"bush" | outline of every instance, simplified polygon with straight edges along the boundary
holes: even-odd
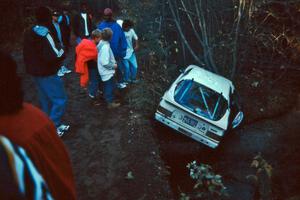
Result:
[[[193,188],[194,189],[193,193],[188,195],[184,193],[181,194],[181,196],[180,200],[198,199],[201,200],[216,200],[227,199],[228,195],[226,191],[226,187],[224,185],[222,181],[222,177],[219,175],[214,173],[211,166],[206,164],[198,164],[195,160],[187,165],[187,169],[188,168],[190,172],[190,176],[194,181],[195,179],[195,184]]]

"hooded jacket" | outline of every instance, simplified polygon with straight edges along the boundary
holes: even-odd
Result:
[[[61,63],[64,57],[64,52],[55,45],[55,42],[48,29],[44,26],[40,26],[36,25],[31,28],[25,32],[24,39],[23,53],[26,70],[26,72],[33,76],[50,76],[56,74],[61,65]]]
[[[86,87],[88,83],[89,79],[88,69],[88,65],[87,62],[91,60],[97,60],[97,55],[98,53],[97,48],[95,43],[90,40],[86,39],[83,39],[76,47],[76,56],[75,67],[75,71],[80,74],[80,83],[81,87]]]

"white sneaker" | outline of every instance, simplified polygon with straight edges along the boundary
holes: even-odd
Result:
[[[60,68],[57,73],[57,76],[61,77],[65,75],[64,74]]]
[[[62,73],[67,74],[73,72],[71,70],[64,66],[61,66],[61,69]]]
[[[64,131],[57,128],[57,134],[60,138],[61,137],[63,136],[65,132]]]
[[[58,128],[57,126],[57,133],[59,137],[62,137],[66,131],[67,132],[69,130],[70,126],[68,125],[61,124]]]
[[[92,99],[95,99],[95,96],[90,94],[87,95]]]
[[[127,87],[128,86],[124,83],[121,83],[117,84],[117,86],[119,89],[123,89]]]

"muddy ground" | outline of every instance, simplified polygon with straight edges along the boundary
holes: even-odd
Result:
[[[299,121],[300,117],[299,101],[297,94],[299,94],[299,71],[277,72],[252,68],[244,71],[237,82],[246,115],[246,119],[242,128],[229,134],[217,150],[212,150],[161,125],[153,120],[154,109],[149,113],[148,105],[144,105],[145,109],[136,109],[130,98],[133,90],[135,99],[143,95],[143,91],[149,90],[146,82],[131,87],[119,94],[125,98],[121,98],[122,106],[114,110],[107,110],[103,102],[97,106],[90,101],[85,90],[79,88],[79,77],[74,73],[69,74],[64,77],[65,87],[69,98],[67,110],[64,121],[71,124],[71,131],[62,138],[70,153],[73,165],[79,199],[122,199],[126,200],[159,199],[177,199],[181,191],[186,192],[191,191],[192,183],[188,176],[188,172],[185,166],[189,162],[194,160],[212,165],[216,172],[222,175],[232,200],[252,200],[255,190],[245,179],[247,175],[255,173],[250,167],[251,160],[260,151],[264,157],[274,167],[275,185],[275,192],[278,199],[284,199],[299,194],[300,184],[300,157],[298,153],[300,149]],[[38,105],[37,92],[31,78],[24,73],[21,51],[17,51],[14,56],[18,62],[23,81],[26,101]],[[73,69],[73,62],[70,55],[71,63],[69,67]],[[159,97],[152,100],[158,103]]]

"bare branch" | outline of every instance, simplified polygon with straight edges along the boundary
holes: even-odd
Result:
[[[172,15],[174,19],[175,24],[178,30],[180,36],[187,48],[190,52],[193,57],[196,61],[198,63],[202,65],[203,65],[203,64],[200,59],[195,53],[186,39],[185,35],[183,33],[181,26],[178,21],[176,16],[172,2],[171,1],[173,0],[168,0],[169,5],[171,12]]]

